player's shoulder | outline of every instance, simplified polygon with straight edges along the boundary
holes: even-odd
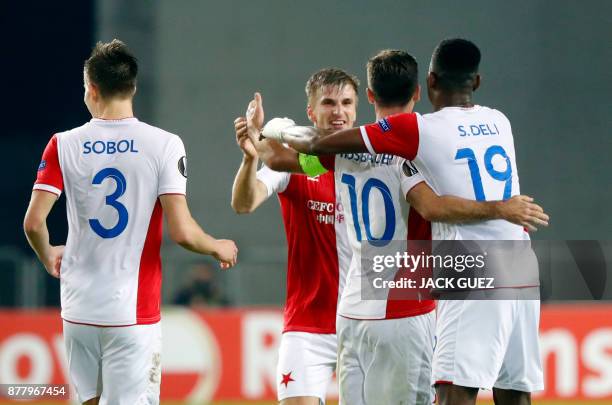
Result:
[[[158,140],[158,141],[163,143],[178,142],[183,142],[179,135],[173,133],[142,121],[138,121],[137,125],[139,131],[141,131],[147,135],[151,135],[152,139]]]
[[[51,138],[55,137],[57,141],[62,141],[77,137],[86,131],[88,126],[88,123],[82,124],[84,125],[67,130],[54,133]]]
[[[508,121],[508,119],[504,113],[497,109],[486,106],[479,105],[475,105],[467,108],[461,107],[446,107],[434,112],[421,115],[419,115],[419,120],[425,123],[447,122],[457,120],[463,120],[468,117],[478,118],[479,117],[490,117],[500,119],[504,121]]]
[[[484,106],[475,106],[480,108],[483,114],[487,114],[504,120],[509,121],[506,115],[501,111],[495,108]]]

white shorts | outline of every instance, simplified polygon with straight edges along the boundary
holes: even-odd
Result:
[[[434,397],[431,385],[431,365],[434,342],[435,315],[433,310],[427,314],[411,317],[381,320],[362,320],[350,319],[339,316],[337,320],[338,346],[338,371],[340,399],[343,404],[352,405],[397,405],[402,404],[431,405]]]
[[[536,300],[475,301],[471,300],[461,301],[444,300],[438,302],[438,313],[436,337],[437,341],[434,355],[432,383],[450,383],[461,386],[488,389],[496,388],[532,392],[544,389],[543,376],[538,336],[540,309],[540,302]]]
[[[159,394],[161,378],[161,324],[128,326],[124,327],[103,327],[75,324],[63,321],[63,329],[70,379],[75,388],[80,402],[84,402],[95,397],[101,396],[100,405],[110,405],[159,404]]]
[[[329,386],[336,368],[337,350],[337,339],[335,334],[320,334],[301,332],[287,332],[282,334],[279,352],[279,358],[277,366],[277,395],[279,401],[289,398],[306,396],[319,397],[324,404],[327,390]]]

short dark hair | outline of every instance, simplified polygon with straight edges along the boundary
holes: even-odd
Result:
[[[478,47],[472,42],[468,40],[459,38],[454,38],[441,41],[432,54],[431,69],[437,76],[440,87],[449,90],[459,90],[472,87],[474,81],[478,72],[479,66],[481,59],[481,53]]]
[[[360,82],[356,76],[352,75],[341,69],[335,68],[323,68],[312,75],[308,80],[305,87],[305,90],[308,100],[320,89],[324,86],[340,86],[348,85],[352,86],[357,95]]]
[[[418,84],[418,65],[416,59],[405,51],[397,50],[382,50],[367,61],[367,68],[368,86],[373,93],[377,103],[385,107],[403,106],[409,103],[413,96]]]
[[[85,71],[87,78],[99,88],[100,93],[103,98],[108,98],[119,97],[124,98],[133,95],[136,87],[136,78],[138,70],[137,60],[122,41],[115,39],[108,43],[98,42],[93,49],[90,56],[85,62]]]

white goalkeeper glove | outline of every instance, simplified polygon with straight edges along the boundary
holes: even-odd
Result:
[[[286,118],[274,118],[264,125],[261,134],[264,138],[276,140],[283,143],[283,130],[292,127],[296,125],[294,121],[290,119],[285,117]]]

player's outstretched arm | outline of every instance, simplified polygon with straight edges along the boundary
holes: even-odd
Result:
[[[262,130],[261,134],[264,138],[277,140],[288,145],[292,148],[299,152],[311,155],[319,155],[343,153],[356,153],[369,152],[362,139],[359,128],[347,129],[328,135],[313,127],[295,126],[292,120],[284,118],[275,118],[267,123]]]
[[[275,171],[294,173],[304,173],[299,163],[298,152],[293,149],[284,146],[277,141],[265,139],[257,143],[256,148],[260,158],[266,166]]]
[[[421,182],[410,190],[406,196],[407,201],[427,220],[437,222],[467,222],[497,219],[503,219],[524,227],[531,231],[536,231],[538,226],[548,226],[549,217],[540,206],[534,203],[531,197],[519,195],[505,201],[475,201],[453,196],[438,196],[425,182]]]
[[[23,227],[28,241],[49,274],[59,279],[60,273],[61,261],[63,256],[64,246],[52,246],[49,242],[49,235],[46,223],[46,220],[57,198],[55,194],[43,191],[35,190],[32,193],[30,203],[24,219]]]
[[[173,195],[169,194],[159,196],[166,218],[170,237],[172,240],[186,249],[200,254],[211,255],[221,262],[221,268],[228,268],[236,265],[238,250],[234,242],[230,240],[216,239],[205,233],[202,229],[192,217],[188,207],[186,199],[184,195]]]
[[[248,137],[245,117],[237,117],[234,122],[236,141],[243,154],[243,159],[233,182],[231,205],[234,211],[240,214],[253,212],[258,207],[268,198],[267,188],[264,183],[256,178],[258,159],[258,153],[253,143]]]

